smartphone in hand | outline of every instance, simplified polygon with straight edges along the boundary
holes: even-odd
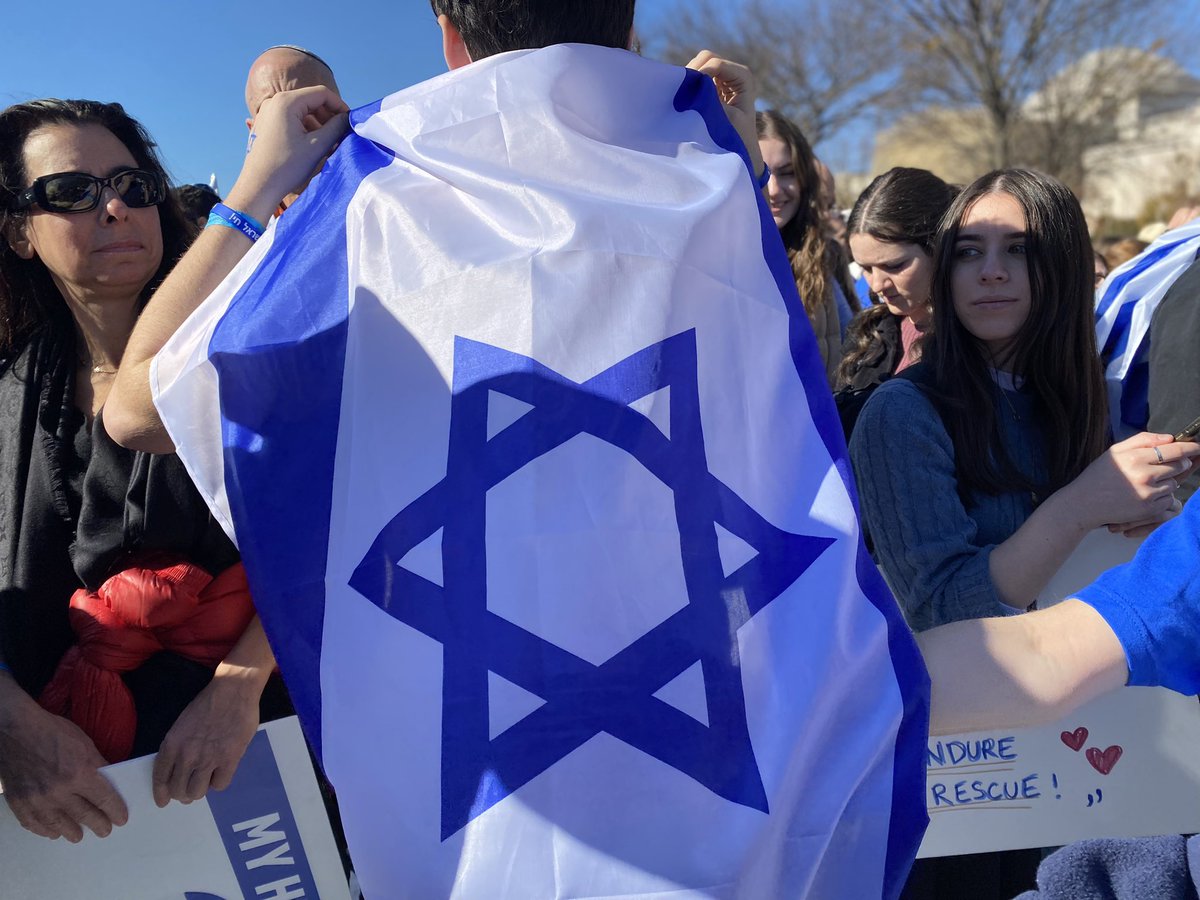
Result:
[[[1200,418],[1198,418],[1173,437],[1176,442],[1185,441],[1193,441],[1200,433]]]

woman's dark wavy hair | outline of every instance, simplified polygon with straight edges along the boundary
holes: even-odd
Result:
[[[168,177],[150,135],[119,104],[85,100],[41,99],[8,107],[0,113],[0,359],[15,354],[37,328],[50,322],[66,322],[67,307],[41,259],[24,260],[9,245],[8,237],[28,213],[12,209],[17,195],[31,183],[24,168],[23,148],[29,135],[39,128],[52,125],[98,125],[108,129],[130,152],[139,167]],[[174,196],[170,196],[158,207],[163,238],[163,262],[142,293],[141,302],[145,303],[194,238],[196,229],[186,220]]]
[[[865,234],[884,242],[917,244],[932,258],[939,226],[957,191],[930,171],[916,168],[895,167],[874,179],[855,202],[847,224],[847,235]],[[859,367],[881,359],[884,352],[882,329],[886,319],[892,314],[884,303],[876,303],[854,319],[847,332],[847,350],[838,368],[835,383],[838,387],[848,384]]]
[[[959,492],[965,497],[974,492],[993,494],[1025,489],[1045,496],[1072,481],[1108,447],[1108,405],[1094,330],[1094,279],[1091,244],[1085,219],[1076,196],[1057,179],[1024,169],[1001,169],[980,177],[960,193],[946,214],[937,247],[933,288],[934,328],[925,343],[923,358],[934,370],[932,395],[954,444]],[[996,365],[983,344],[961,326],[952,303],[952,276],[956,261],[955,248],[961,224],[971,206],[984,195],[1004,193],[1016,200],[1025,214],[1025,257],[1031,289],[1031,312],[1017,334],[1006,365],[1032,394],[1042,422],[1048,466],[1048,484],[1034,484],[1016,469],[1001,443],[997,405],[1002,401],[990,370]]]

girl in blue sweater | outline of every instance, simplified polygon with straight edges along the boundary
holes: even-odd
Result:
[[[1093,329],[1092,255],[1085,221],[1075,196],[1057,180],[1030,171],[1009,169],[982,176],[959,195],[946,214],[935,257],[933,331],[925,340],[922,362],[882,385],[863,408],[850,444],[865,522],[875,542],[878,562],[916,631],[952,621],[1025,611],[1087,532],[1103,525],[1130,535],[1143,533],[1178,513],[1177,479],[1188,467],[1183,444],[1169,446],[1171,436],[1144,433],[1108,448],[1107,405]]]

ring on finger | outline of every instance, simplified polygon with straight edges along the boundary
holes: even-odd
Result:
[[[1156,446],[1152,448],[1156,454],[1157,460],[1157,464],[1164,464],[1165,460],[1159,447]]]

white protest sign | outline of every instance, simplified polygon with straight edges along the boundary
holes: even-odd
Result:
[[[145,757],[108,767],[104,771],[123,796],[129,809],[129,823],[102,840],[88,833],[80,844],[43,839],[22,829],[5,803],[0,802],[0,894],[7,900],[203,900],[349,900],[349,890],[301,732],[295,717],[265,724],[252,741],[230,788],[189,805],[173,802],[161,810],[153,802],[150,785],[153,757]]]
[[[1098,699],[1050,726],[929,738],[926,800],[931,822],[919,853],[923,857],[1057,845],[1088,838],[1200,832],[1200,702],[1159,688],[1126,688]],[[1131,559],[1138,543],[1100,531],[1089,535],[1044,591],[1038,603],[1042,608],[1070,596],[1105,570]]]

